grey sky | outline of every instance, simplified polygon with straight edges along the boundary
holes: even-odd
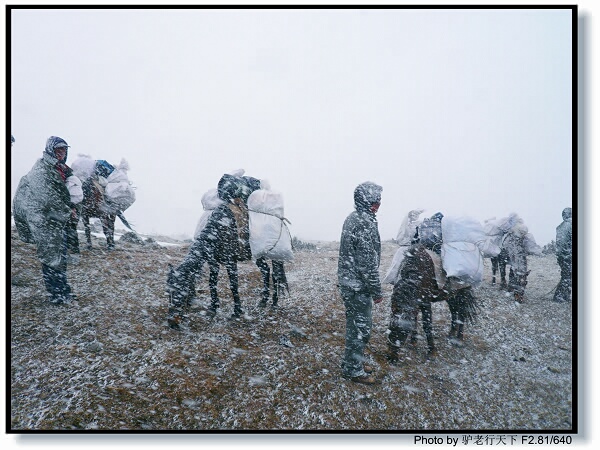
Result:
[[[338,240],[344,218],[353,208],[352,192],[357,184],[369,180],[384,186],[382,205],[378,215],[382,239],[394,238],[406,212],[417,207],[450,215],[468,215],[480,220],[519,212],[540,245],[553,239],[563,208],[572,204],[572,32],[570,10],[236,10],[12,10],[11,85],[11,133],[18,139],[12,150],[11,184],[13,194],[20,179],[41,155],[48,135],[62,136],[71,146],[68,164],[81,152],[118,164],[123,156],[131,163],[130,177],[137,188],[137,202],[124,214],[140,232],[191,236],[202,211],[200,196],[215,185],[222,174],[243,167],[248,175],[268,179],[274,189],[283,193],[292,235],[311,240]]]

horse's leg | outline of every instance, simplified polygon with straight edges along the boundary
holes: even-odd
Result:
[[[496,282],[496,275],[498,268],[498,257],[493,257],[491,258],[492,272],[492,284],[495,284]]]
[[[454,328],[456,341],[462,341],[463,337],[464,327],[467,322],[473,323],[475,321],[479,308],[477,304],[476,297],[474,296],[472,288],[468,287],[460,290],[448,300],[448,304],[452,312],[453,330]]]
[[[464,323],[466,319],[466,313],[465,308],[467,307],[464,296],[466,289],[461,289],[448,299],[447,303],[451,313],[451,328],[448,336],[451,340],[454,338],[459,341],[462,340]]]
[[[466,312],[465,314],[466,303],[465,298],[462,296],[467,294],[465,290],[460,290],[454,298],[453,302],[456,302],[454,309],[455,309],[453,320],[454,324],[453,326],[455,329],[455,336],[458,341],[462,341],[463,339],[464,324],[466,320]]]
[[[210,263],[209,266],[210,271],[209,278],[209,287],[211,299],[210,311],[213,315],[220,306],[217,289],[219,270],[219,263]]]
[[[450,330],[448,334],[448,338],[452,339],[451,338],[455,337],[457,330],[457,321],[458,317],[454,297],[447,299],[447,304],[449,308],[451,316],[451,323]]]
[[[432,355],[435,353],[435,349],[433,333],[432,328],[432,310],[430,302],[426,302],[420,306],[420,308],[422,315],[423,329],[425,333],[427,342],[428,351],[428,355]]]
[[[499,269],[501,285],[501,288],[505,288],[507,287],[506,282],[506,270],[507,260],[502,257],[503,258],[499,258]]]
[[[409,335],[414,337],[415,333],[415,326],[418,316],[418,309],[414,302],[406,298],[403,293],[398,293],[394,291],[392,295],[392,314],[390,319],[388,341],[388,360],[393,363],[398,362],[399,358],[398,354],[400,349],[405,343]]]
[[[115,215],[107,214],[102,214],[101,220],[103,231],[105,235],[107,242],[107,248],[110,250],[114,249],[115,246],[114,241],[114,228],[116,217]]]
[[[109,216],[108,223],[109,233],[110,231],[111,247],[113,248],[115,247],[114,236],[115,223],[116,219],[116,214],[115,216],[114,214]]]
[[[189,306],[190,300],[194,294],[196,273],[200,272],[206,260],[204,254],[201,243],[197,240],[191,247],[183,262],[175,269],[169,265],[169,272],[167,280],[167,291],[169,295],[169,302],[168,323],[171,328],[178,328],[184,317],[184,307]]]
[[[517,285],[516,275],[515,272],[511,266],[509,270],[509,274],[508,289],[509,292],[513,292],[515,289]]]
[[[527,280],[528,276],[531,271],[530,270],[523,274],[515,274],[515,285],[514,292],[515,300],[520,303],[523,303],[524,299],[524,294],[525,288],[527,284]]]
[[[234,313],[232,314],[232,318],[238,318],[242,316],[243,312],[241,305],[241,299],[239,294],[238,281],[238,275],[237,260],[231,260],[225,264],[228,274],[230,286],[234,301]]]
[[[279,293],[283,293],[285,288],[287,288],[287,281],[285,272],[284,267],[284,263],[281,261],[272,261],[273,271],[272,271],[274,291],[273,294],[273,306],[277,306],[278,303]]]
[[[92,249],[91,233],[90,224],[90,216],[85,213],[82,214],[82,219],[84,227],[87,244],[87,249]]]
[[[256,260],[256,263],[260,270],[263,281],[263,287],[261,295],[261,300],[259,303],[259,307],[265,307],[269,299],[269,294],[270,290],[269,286],[270,280],[270,269],[268,264],[265,258],[261,257]]]

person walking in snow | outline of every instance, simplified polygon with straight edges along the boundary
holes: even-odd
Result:
[[[517,301],[522,302],[527,281],[527,277],[529,273],[527,259],[528,252],[525,243],[525,238],[528,233],[528,228],[522,221],[513,226],[503,239],[502,246],[507,251],[508,262],[510,265],[508,287],[509,291],[513,292]]]
[[[49,295],[49,299],[52,304],[60,304],[67,303],[74,298],[67,280],[67,263],[66,226],[73,213],[71,199],[66,183],[70,170],[66,163],[69,146],[64,139],[52,135],[48,139],[41,159],[36,162],[28,174],[21,178],[13,202],[14,219],[19,237],[24,242],[37,244],[37,255],[41,262],[44,283]]]
[[[372,323],[372,305],[382,302],[382,290],[378,271],[381,255],[381,244],[376,215],[381,203],[382,187],[372,182],[366,182],[357,186],[354,192],[355,211],[349,214],[344,223],[341,235],[338,266],[338,287],[346,309],[346,324],[345,349],[341,366],[343,376],[355,382],[374,385],[375,381],[371,367],[365,364],[364,350],[370,339]]]
[[[553,301],[558,302],[567,302],[571,300],[572,274],[572,208],[565,208],[562,213],[563,221],[556,229],[556,254],[561,273],[561,278],[554,295]]]

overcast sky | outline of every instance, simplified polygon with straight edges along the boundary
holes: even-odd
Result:
[[[11,132],[17,140],[12,149],[11,185],[13,194],[19,181],[41,155],[48,135],[61,135],[71,146],[68,163],[82,153],[117,164],[124,156],[132,167],[129,174],[136,188],[137,202],[124,213],[139,232],[191,237],[202,211],[201,195],[216,186],[221,174],[243,168],[247,175],[268,179],[273,189],[282,192],[292,234],[304,240],[339,240],[343,220],[353,208],[353,189],[367,179],[383,186],[382,205],[378,214],[381,239],[394,239],[405,213],[417,207],[450,215],[467,215],[482,221],[516,212],[522,216],[540,245],[553,240],[563,207],[572,206],[572,20],[570,10],[392,10],[85,10],[13,10],[11,14]]]

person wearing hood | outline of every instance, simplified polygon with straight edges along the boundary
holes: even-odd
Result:
[[[42,158],[38,160],[28,174],[22,177],[15,194],[13,205],[15,223],[19,237],[22,241],[35,244],[37,248],[37,255],[41,262],[44,283],[49,295],[50,302],[54,304],[67,303],[74,298],[67,280],[66,226],[73,213],[70,193],[65,182],[72,172],[66,163],[69,146],[64,139],[52,135],[47,141]]]
[[[346,309],[346,326],[345,349],[341,366],[343,376],[355,382],[374,385],[375,381],[371,367],[365,364],[364,350],[370,339],[372,323],[372,304],[382,302],[381,284],[378,271],[381,257],[381,244],[376,215],[381,203],[382,187],[372,182],[365,182],[356,187],[354,194],[355,211],[349,214],[344,223],[341,235],[338,266],[338,287]]]
[[[502,240],[502,247],[506,249],[506,254],[510,265],[508,287],[509,291],[514,292],[516,300],[523,303],[525,287],[527,282],[527,275],[529,274],[527,258],[528,253],[525,242],[525,238],[528,233],[528,228],[522,221],[518,221],[509,231]]]
[[[223,202],[213,210],[204,227],[195,238],[183,262],[175,269],[171,269],[167,281],[167,288],[170,295],[170,305],[168,317],[168,325],[173,328],[178,328],[184,317],[183,308],[188,305],[194,294],[195,288],[195,276],[200,273],[205,262],[209,264],[210,270],[209,284],[211,299],[210,314],[214,316],[219,306],[219,300],[217,294],[217,288],[218,268],[220,264],[225,265],[229,277],[230,285],[234,301],[234,312],[231,318],[238,318],[242,316],[241,301],[238,290],[238,273],[237,264],[239,252],[238,233],[235,217],[230,207],[234,201],[242,195],[239,177],[226,174],[221,177],[217,188],[218,196]]]
[[[561,278],[554,295],[553,301],[558,302],[567,302],[571,300],[572,274],[572,208],[565,208],[562,213],[563,222],[556,228],[556,254],[561,273]]]

